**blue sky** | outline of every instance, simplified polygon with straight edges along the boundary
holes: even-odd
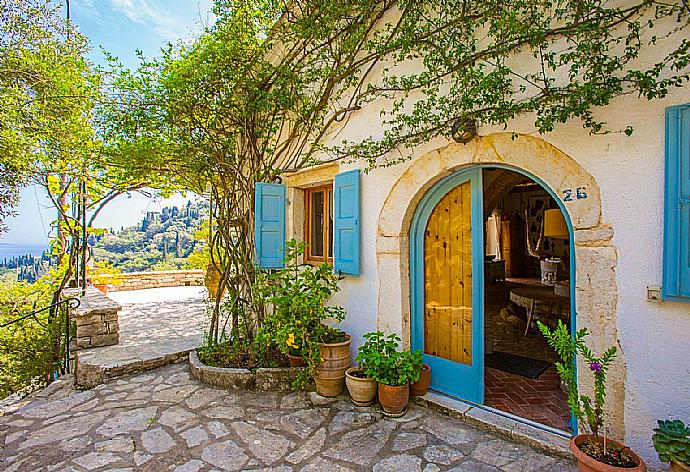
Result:
[[[93,47],[92,60],[97,63],[103,63],[102,47],[119,58],[125,65],[133,68],[139,63],[134,50],[141,49],[148,58],[157,55],[168,42],[193,38],[206,25],[213,21],[211,10],[213,0],[71,0],[71,19],[82,33],[90,39]],[[30,187],[22,191],[17,217],[6,222],[10,230],[0,237],[0,243],[25,244],[47,244],[51,222],[55,217],[46,197],[38,188]],[[124,196],[112,202],[101,214],[96,222],[96,226],[116,229],[133,225],[141,219],[146,210],[172,205],[183,205],[187,199],[180,195],[164,200],[152,200],[139,194]],[[66,3],[62,0],[56,3]]]

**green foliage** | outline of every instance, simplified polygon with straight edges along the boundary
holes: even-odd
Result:
[[[55,315],[47,311],[0,329],[0,399],[28,386],[37,387],[43,386],[52,381],[54,372],[58,371],[64,348],[61,338],[67,310],[61,310]],[[3,277],[0,282],[0,324],[11,321],[31,312],[50,305],[52,295],[61,277],[59,273],[53,271],[33,284],[29,284]]]
[[[688,427],[680,420],[658,420],[658,428],[654,428],[653,443],[661,461],[666,462],[674,461],[690,465],[690,427]]]
[[[617,348],[613,345],[597,358],[584,342],[588,332],[586,328],[579,329],[572,337],[567,326],[559,319],[556,328],[552,331],[545,324],[537,322],[539,329],[549,344],[561,358],[561,362],[556,363],[556,368],[561,378],[568,385],[568,404],[574,416],[582,427],[588,428],[595,437],[604,432],[604,409],[606,393],[606,374],[610,366],[616,357]],[[582,356],[587,363],[589,370],[594,377],[594,399],[587,395],[580,395],[576,379],[576,359],[578,354]]]
[[[344,308],[337,306],[326,306],[326,303],[338,289],[339,278],[333,271],[332,265],[324,264],[317,267],[310,265],[299,265],[298,260],[305,252],[305,244],[291,240],[286,243],[285,268],[272,272],[262,271],[258,273],[254,289],[257,303],[270,304],[273,309],[259,329],[256,342],[260,345],[274,344],[285,354],[301,355],[307,367],[305,375],[300,382],[312,375],[316,366],[322,362],[320,348],[321,344],[342,342],[346,340],[346,335],[341,331],[325,324],[325,322],[341,322],[346,316]]]
[[[357,361],[364,374],[380,383],[391,386],[398,386],[416,382],[419,378],[423,362],[422,351],[399,351],[400,337],[394,334],[385,336],[383,332],[378,331],[364,334],[366,341],[359,349]]]

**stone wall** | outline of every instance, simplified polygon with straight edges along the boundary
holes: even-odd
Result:
[[[125,291],[145,289],[165,287],[188,286],[198,286],[203,285],[204,281],[205,271],[201,270],[172,270],[170,271],[154,271],[126,273],[122,274],[122,283],[116,286],[110,286],[110,291]]]
[[[94,288],[89,288],[81,300],[80,306],[76,308],[73,315],[76,323],[76,344],[79,349],[103,346],[116,345],[119,341],[119,327],[118,314],[121,309],[121,306]]]

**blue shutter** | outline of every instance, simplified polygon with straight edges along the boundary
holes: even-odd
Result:
[[[335,175],[334,190],[334,269],[345,274],[359,275],[360,271],[360,170],[353,170]]]
[[[665,203],[664,271],[662,288],[664,298],[685,297],[690,297],[690,104],[673,107],[666,109],[666,158]]]
[[[260,268],[280,268],[284,267],[285,247],[285,226],[286,204],[286,193],[285,186],[280,184],[255,183],[255,230],[256,260]]]

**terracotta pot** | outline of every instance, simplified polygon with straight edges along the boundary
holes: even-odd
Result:
[[[428,390],[430,385],[431,375],[431,368],[428,364],[423,364],[420,374],[420,376],[418,380],[410,385],[410,391],[411,395],[416,396],[422,396],[426,394]]]
[[[391,386],[379,383],[378,388],[378,397],[382,407],[385,412],[394,415],[402,413],[405,409],[409,400],[409,384],[398,386]]]
[[[680,462],[671,461],[669,471],[672,472],[690,472],[690,465]]]
[[[598,461],[581,451],[578,446],[583,443],[594,438],[589,435],[579,435],[570,439],[570,449],[578,463],[579,472],[615,472],[619,471],[636,472],[647,472],[646,463],[635,453],[622,444],[610,439],[607,440],[607,444],[620,449],[625,449],[625,452],[637,463],[637,467],[631,468],[625,468],[608,465]],[[597,438],[598,442],[603,442],[603,438]]]
[[[221,278],[222,274],[212,263],[207,266],[206,273],[204,279],[204,284],[209,292],[209,296],[211,300],[215,300],[217,296]]]
[[[368,406],[372,404],[376,398],[377,386],[377,382],[369,377],[358,377],[352,374],[363,372],[361,368],[354,367],[347,369],[345,381],[353,403],[357,406]]]
[[[305,367],[305,363],[302,356],[296,356],[289,354],[287,356],[288,358],[290,367]]]
[[[324,361],[316,367],[314,378],[316,386],[316,391],[320,396],[331,397],[338,396],[343,392],[345,384],[345,372],[350,366],[350,350],[351,336],[347,335],[347,340],[341,343],[321,344],[321,357]]]
[[[108,291],[108,284],[95,284],[94,282],[93,287],[95,288],[102,292],[105,295],[107,295]]]

